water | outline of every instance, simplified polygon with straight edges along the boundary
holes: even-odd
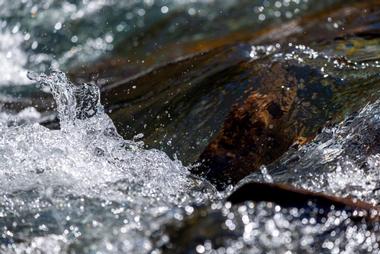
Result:
[[[112,123],[100,105],[98,88],[90,85],[77,87],[68,81],[62,72],[53,72],[50,76],[33,74],[29,75],[37,81],[50,86],[58,107],[61,130],[50,130],[36,123],[10,126],[6,120],[1,122],[0,147],[0,204],[0,223],[1,233],[0,242],[4,251],[11,253],[23,250],[49,252],[52,244],[61,251],[71,249],[81,252],[93,249],[121,252],[147,253],[152,247],[148,238],[149,234],[157,229],[166,221],[176,215],[176,209],[207,202],[218,197],[210,185],[190,175],[187,169],[178,161],[174,161],[160,151],[142,149],[139,142],[123,140],[117,133]],[[79,102],[94,102],[85,106]],[[76,247],[78,240],[83,243]]]
[[[213,0],[197,0],[193,1],[173,0],[148,0],[144,1],[136,0],[125,1],[105,0],[68,0],[30,1],[18,0],[12,1],[0,0],[0,52],[2,69],[0,73],[0,85],[19,84],[27,84],[31,82],[25,78],[26,70],[43,71],[48,71],[51,66],[66,71],[70,71],[82,65],[86,65],[100,58],[115,57],[127,57],[128,68],[136,65],[139,70],[145,70],[145,59],[161,48],[169,48],[162,54],[158,54],[155,58],[156,63],[171,60],[176,57],[181,57],[183,52],[179,50],[178,54],[173,51],[171,45],[198,41],[204,39],[211,39],[228,35],[228,32],[240,30],[244,28],[256,30],[263,24],[288,20],[313,10],[319,9],[337,2],[331,0],[320,3],[305,0],[297,1],[252,1],[241,1],[238,8],[237,1]]]
[[[206,253],[210,254],[233,253],[332,253],[379,253],[379,241],[378,226],[358,222],[350,218],[350,213],[345,211],[332,210],[324,216],[319,215],[320,211],[311,206],[300,209],[296,208],[285,208],[272,203],[260,203],[256,204],[248,202],[234,207],[229,203],[223,204],[219,203],[213,204],[211,209],[202,211],[192,217],[200,221],[198,225],[192,225],[191,221],[185,223],[182,229],[173,229],[176,241],[183,244],[167,248],[167,253]],[[211,229],[207,230],[207,224],[216,226],[216,230]],[[197,236],[191,235],[194,231],[198,232]]]
[[[0,65],[4,67],[0,71],[0,84],[12,84],[10,85],[19,84],[27,84],[31,82],[26,77],[27,70],[23,68],[27,61],[27,57],[24,51],[19,47],[23,41],[23,37],[19,34],[15,35],[8,31],[3,31],[0,27]]]
[[[33,96],[27,107],[11,112],[1,109],[0,114],[0,253],[184,253],[371,253],[380,253],[379,222],[362,218],[358,211],[332,209],[326,212],[311,202],[302,208],[282,207],[270,202],[248,202],[233,205],[225,200],[233,187],[222,193],[218,192],[208,182],[189,173],[189,168],[159,150],[145,149],[141,133],[128,141],[121,137],[100,102],[99,88],[92,84],[77,85],[71,82],[64,72],[50,70],[62,69],[67,73],[73,71],[79,66],[114,57],[125,57],[129,67],[145,70],[151,64],[144,61],[151,56],[157,65],[193,52],[186,51],[182,45],[228,37],[231,32],[256,31],[268,24],[275,25],[340,1],[285,0],[281,1],[168,0],[124,1],[87,0],[49,1],[0,0],[0,99],[12,102]],[[259,171],[242,181],[282,182],[314,191],[357,198],[378,205],[380,150],[377,145],[380,125],[380,101],[375,100],[339,124],[327,127],[309,144],[297,149],[293,148],[273,164],[262,166]],[[326,85],[330,78],[337,82],[337,86],[352,85],[352,91],[336,99],[336,105],[344,105],[358,94],[357,86],[363,85],[363,94],[376,90],[379,65],[378,58],[378,40],[371,38],[362,43],[368,46],[355,48],[351,45],[361,44],[359,39],[351,38],[342,43],[337,40],[326,45],[278,44],[259,46],[246,43],[248,63],[259,61],[294,63],[320,70],[315,79],[325,78]],[[53,94],[61,128],[53,131],[39,124],[52,119],[49,110],[34,106],[44,104],[43,98],[48,94]],[[343,24],[329,21],[335,29]],[[174,42],[178,47],[178,51],[172,50]],[[214,92],[224,94],[225,90]]]
[[[147,253],[161,253],[160,249],[179,238],[185,237],[185,244],[174,247],[174,253],[181,249],[201,253],[274,253],[289,251],[311,253],[315,251],[338,253],[371,253],[379,250],[377,224],[352,220],[352,212],[332,209],[326,216],[311,204],[304,208],[286,208],[268,202],[250,203],[234,206],[219,201],[225,194],[216,192],[211,185],[190,175],[186,167],[157,150],[144,150],[138,136],[135,141],[124,140],[118,135],[112,122],[104,112],[99,100],[98,88],[90,85],[77,86],[71,83],[62,72],[53,72],[49,75],[28,74],[30,78],[49,86],[57,103],[62,129],[50,130],[35,122],[39,115],[35,110],[30,109],[16,116],[2,116],[0,138],[0,250],[5,253]],[[165,225],[172,224],[180,228],[189,218],[199,216],[195,223],[184,227],[184,232],[172,233]],[[370,113],[369,122],[377,121],[378,117],[372,117],[378,107],[374,105],[365,108],[359,117],[367,117]],[[313,187],[308,179],[316,180],[330,173],[320,173],[312,178],[303,179],[302,187]],[[267,182],[277,180],[270,170],[262,167]],[[201,235],[185,232],[194,226],[207,228],[197,230]],[[29,120],[18,124],[13,120],[24,116]],[[329,190],[336,185],[329,182],[322,190]],[[333,137],[328,144],[338,144]],[[341,133],[338,126],[334,133]],[[328,159],[338,154],[334,152]],[[212,227],[207,226],[210,219]],[[191,240],[195,236],[199,240]],[[210,231],[215,233],[200,233]]]

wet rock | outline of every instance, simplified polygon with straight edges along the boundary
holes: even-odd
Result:
[[[376,102],[367,106],[363,109],[347,118],[342,123],[333,126],[327,127],[310,143],[298,149],[291,149],[282,156],[275,162],[267,166],[266,170],[274,182],[291,184],[298,187],[314,191],[323,191],[330,194],[346,197],[358,198],[378,205],[380,196],[379,189],[379,177],[378,166],[380,162],[379,154],[380,152],[380,139],[379,135],[380,127],[380,123],[379,119],[380,113],[380,101]],[[247,182],[261,179],[260,173],[255,173],[242,182]]]
[[[224,188],[227,184],[235,184],[249,174],[258,169],[260,165],[268,164],[276,160],[293,145],[297,146],[309,142],[327,123],[337,123],[349,114],[358,110],[369,102],[373,102],[379,95],[377,91],[380,81],[378,73],[380,56],[377,37],[364,35],[366,28],[369,33],[379,24],[378,0],[369,2],[345,7],[331,11],[332,19],[339,20],[341,26],[347,28],[334,34],[330,31],[329,25],[325,24],[313,27],[300,21],[294,26],[299,27],[303,23],[305,27],[300,31],[296,29],[290,33],[299,41],[305,40],[305,34],[317,39],[312,32],[320,31],[326,31],[326,39],[310,43],[318,52],[308,47],[296,44],[294,48],[281,47],[280,53],[274,53],[272,61],[268,61],[266,67],[262,66],[259,72],[252,75],[257,75],[255,88],[250,94],[244,103],[236,105],[226,119],[222,128],[200,157],[201,166],[193,172],[203,175],[220,188]],[[356,16],[361,12],[368,13],[367,17]],[[289,37],[282,35],[280,41]],[[310,56],[309,60],[305,60],[305,54]],[[266,34],[260,40],[266,41]]]
[[[150,147],[159,148],[172,155],[177,152],[178,157],[186,163],[194,162],[209,142],[220,129],[225,118],[233,105],[247,98],[246,102],[237,106],[229,116],[221,133],[226,133],[225,139],[218,144],[215,140],[200,159],[208,159],[216,150],[220,149],[222,156],[214,157],[207,161],[216,161],[217,166],[226,162],[224,168],[231,165],[222,155],[239,162],[238,152],[227,153],[235,148],[253,156],[250,160],[240,161],[242,173],[234,174],[231,183],[235,183],[263,163],[267,164],[275,160],[294,142],[303,143],[312,138],[331,119],[339,119],[376,97],[376,87],[378,80],[377,67],[369,66],[362,72],[360,66],[366,59],[360,58],[361,62],[355,63],[342,56],[334,56],[329,50],[318,52],[304,46],[252,48],[248,43],[222,47],[177,61],[102,88],[102,98],[108,112],[122,135],[129,139],[140,132],[145,134],[144,142]],[[364,46],[352,56],[358,56],[368,49]],[[256,139],[239,138],[243,134],[248,136],[255,134]],[[258,150],[258,154],[252,154],[252,147]],[[336,42],[335,46],[342,47],[342,42]],[[368,89],[364,90],[359,87],[364,84]],[[265,152],[274,147],[272,154]],[[348,100],[360,96],[361,100]],[[208,171],[206,163],[204,172]],[[217,140],[224,135],[218,135]],[[367,40],[366,43],[375,43]]]
[[[328,14],[335,18],[345,15],[357,14],[358,10],[362,11],[364,6],[351,7],[355,12],[340,11],[349,7],[343,4],[336,6],[330,10],[291,21],[281,26],[260,30],[255,32],[235,34],[217,38],[200,40],[199,43],[187,44],[184,50],[176,57],[191,53],[194,54],[151,69],[127,79],[122,78],[133,73],[127,70],[132,64],[121,58],[107,62],[92,73],[100,73],[99,84],[102,88],[102,97],[110,116],[116,123],[119,131],[124,137],[129,139],[140,132],[145,134],[144,142],[150,147],[159,148],[172,155],[177,152],[178,157],[186,163],[193,163],[205,147],[221,128],[223,120],[231,110],[231,105],[239,102],[251,92],[261,85],[257,80],[272,64],[272,59],[259,60],[263,64],[257,64],[256,58],[262,58],[268,52],[261,52],[256,56],[252,55],[251,44],[283,42],[297,38],[299,43],[313,43],[319,34],[329,31],[329,35],[326,39],[333,40],[337,35],[337,30],[331,31],[331,25],[327,20]],[[296,137],[284,138],[283,149],[270,157],[277,158],[295,139],[302,138],[299,133],[295,133]],[[163,46],[155,53],[151,55],[151,59],[156,59],[160,55],[171,57],[172,45],[165,50]],[[323,63],[304,67],[309,72],[321,79],[322,74],[318,74],[318,69],[323,68]],[[281,122],[287,116],[286,112],[276,112],[276,104],[272,104],[271,108],[273,114],[283,114],[277,117],[276,122]],[[322,44],[322,49],[334,51],[339,50],[333,46]],[[101,71],[104,66],[112,66],[110,74]],[[146,67],[152,65],[152,61],[145,59]],[[322,23],[320,28],[313,30],[313,25]],[[283,44],[284,49],[276,49],[280,52],[286,50],[287,44]],[[347,41],[343,40],[340,44],[342,49]],[[290,89],[294,92],[296,79]],[[343,49],[342,55],[347,55],[347,50]],[[271,86],[269,78],[265,86]],[[287,33],[280,33],[278,27]],[[323,124],[328,117],[322,117]],[[181,43],[174,48],[182,48]],[[282,85],[277,85],[273,90],[277,89]],[[338,80],[332,83],[343,83]],[[337,78],[342,74],[338,74],[333,78]],[[316,45],[321,49],[321,43]],[[118,64],[124,68],[118,69]],[[319,124],[317,129],[324,125]],[[273,69],[272,74],[277,75]],[[295,29],[290,28],[295,24]],[[291,100],[291,94],[287,100]]]
[[[282,64],[274,64],[268,72],[264,68],[258,73],[259,87],[264,91],[254,91],[240,107],[236,107],[229,115],[224,124],[224,128],[221,132],[207,148],[201,156],[202,166],[206,172],[209,168],[213,170],[206,173],[206,177],[217,184],[216,179],[226,182],[230,181],[235,182],[241,178],[245,174],[243,170],[250,170],[263,164],[267,161],[272,161],[278,156],[282,154],[294,141],[297,137],[297,129],[293,127],[280,133],[279,129],[283,129],[287,119],[289,118],[288,113],[296,96],[297,88],[297,78],[289,74]],[[273,153],[268,153],[269,149]],[[234,170],[230,170],[233,166]]]
[[[251,46],[244,44],[240,44],[232,46],[223,47],[207,52],[188,57],[148,71],[121,82],[102,87],[102,99],[107,111],[117,127],[120,134],[129,139],[141,132],[145,134],[144,141],[149,147],[159,148],[172,155],[176,153],[180,159],[187,163],[195,161],[201,151],[207,144],[209,140],[220,127],[232,104],[244,98],[244,92],[255,77],[251,75],[252,70],[245,67],[243,63],[251,60],[250,54]]]
[[[367,73],[361,78],[349,76],[343,80],[339,78],[343,72],[327,75],[322,73],[315,62],[308,65],[295,63],[288,60],[284,62],[275,62],[266,67],[262,66],[258,72],[255,87],[257,87],[242,104],[235,106],[224,122],[223,128],[205,150],[200,157],[202,164],[195,172],[203,174],[208,179],[221,188],[228,184],[234,184],[264,164],[269,164],[277,159],[293,145],[303,144],[311,140],[322,128],[326,123],[339,121],[345,115],[358,109],[378,96],[377,90],[380,84],[380,77],[374,69],[372,74]],[[362,82],[367,82],[366,86],[371,92],[363,92]],[[367,76],[371,77],[364,81],[363,78]],[[354,97],[361,99],[354,101]]]
[[[348,208],[354,210],[359,210],[364,211],[370,217],[377,220],[380,218],[380,208],[368,203],[355,199],[332,196],[322,193],[313,192],[291,186],[292,185],[273,183],[253,182],[249,182],[244,184],[235,190],[227,199],[229,201],[233,204],[243,203],[247,201],[259,202],[262,201],[273,202],[282,206],[283,207],[294,207],[301,208],[306,206],[310,202],[316,206],[327,211],[333,206],[338,209],[344,209]]]

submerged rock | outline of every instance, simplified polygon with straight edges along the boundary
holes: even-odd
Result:
[[[323,88],[327,86],[340,84],[343,86],[350,81],[340,81],[348,72],[337,72],[327,81],[323,81],[325,73],[320,69],[325,67],[326,61],[336,61],[340,65],[350,61],[343,56],[348,56],[354,60],[360,53],[371,49],[365,46],[375,42],[366,40],[358,44],[359,39],[344,39],[340,31],[334,30],[328,18],[329,14],[334,20],[345,18],[350,21],[341,20],[354,27],[363,26],[368,19],[359,22],[353,17],[370,6],[376,6],[376,1],[371,1],[365,4],[346,5],[342,4],[321,12],[294,20],[277,27],[269,27],[259,31],[233,36],[220,37],[200,43],[208,47],[193,45],[185,52],[195,54],[154,68],[127,79],[121,79],[130,71],[126,70],[119,74],[116,67],[119,63],[125,67],[131,66],[127,60],[111,60],[112,72],[115,70],[115,79],[105,77],[100,74],[99,83],[107,110],[123,136],[129,139],[141,132],[145,134],[144,141],[148,147],[160,148],[171,155],[175,154],[187,164],[196,161],[201,152],[221,128],[222,124],[233,104],[241,102],[251,93],[263,85],[271,86],[269,77],[266,82],[257,80],[264,76],[276,75],[282,67],[282,79],[293,78],[291,89],[287,84],[281,84],[294,93],[299,83],[308,84],[300,79],[312,82],[320,82],[322,93],[316,92],[313,96],[326,97],[331,96],[331,88]],[[316,62],[301,64],[296,67],[287,67],[298,61],[297,55],[292,55],[293,48],[284,43],[294,39],[299,43],[312,44],[318,52],[324,52],[330,59],[320,59]],[[303,139],[299,130],[290,130],[290,138],[282,134],[284,140],[278,142],[280,149],[272,155],[268,155],[269,159],[259,158],[253,164],[266,162],[278,157],[296,140]],[[274,59],[267,56],[282,53],[280,67],[275,67]],[[320,129],[328,119],[330,112],[321,117],[315,129]],[[364,71],[356,79],[358,83],[372,74],[371,70],[367,77]],[[313,137],[317,131],[309,131],[305,138]],[[328,35],[322,42],[317,36],[322,33]],[[251,96],[244,107],[249,108],[249,103],[258,94]],[[277,83],[272,89],[275,94],[281,85]],[[289,70],[299,74],[285,74],[289,68],[300,70]],[[356,43],[355,50],[346,48],[352,43]],[[331,98],[320,98],[325,103],[331,103]],[[331,45],[325,42],[341,37]],[[251,46],[258,43],[264,43],[270,46]],[[103,67],[96,67],[95,73],[100,73]],[[376,14],[375,10],[368,9],[369,13]],[[293,62],[287,63],[287,58],[293,58]],[[278,32],[279,27],[287,33]],[[295,95],[290,95],[288,104]],[[336,112],[344,109],[340,105]],[[260,92],[268,95],[270,88],[265,92]],[[315,54],[311,51],[302,54]],[[303,70],[311,76],[302,74]],[[285,122],[283,118],[276,122]],[[359,58],[364,61],[369,57]],[[318,108],[322,105],[311,105]],[[272,69],[266,74],[267,68]],[[116,81],[110,84],[109,80]],[[162,52],[158,54],[169,55]],[[313,93],[312,88],[308,92]],[[280,93],[276,97],[281,98]],[[238,175],[237,180],[242,178]]]

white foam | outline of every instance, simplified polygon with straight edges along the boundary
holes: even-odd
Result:
[[[202,203],[214,198],[215,192],[208,184],[191,176],[186,168],[178,160],[172,160],[162,151],[143,149],[140,143],[124,140],[118,135],[112,122],[104,112],[99,102],[98,88],[94,86],[76,87],[68,81],[63,73],[56,72],[49,76],[28,75],[37,81],[49,85],[57,103],[61,126],[61,130],[50,130],[36,123],[10,127],[6,124],[0,124],[0,217],[7,219],[7,214],[34,213],[35,218],[39,218],[41,212],[48,210],[54,218],[61,216],[63,212],[55,212],[68,204],[67,210],[71,213],[90,207],[91,211],[87,216],[100,216],[106,220],[108,212],[100,210],[109,205],[111,216],[125,216],[123,228],[123,222],[116,228],[124,233],[115,235],[112,240],[123,244],[121,253],[126,250],[136,253],[147,253],[152,248],[148,236],[174,215],[169,215],[167,219],[159,218],[171,210],[191,204]],[[119,222],[113,217],[109,221],[111,227],[102,227],[102,239],[97,244],[97,248],[118,247],[109,243],[107,235],[112,230],[116,230],[112,225]],[[34,249],[55,244],[56,240],[52,235],[41,238],[29,238],[27,246],[36,245]],[[44,221],[40,223],[34,219],[33,223],[37,229],[49,230]],[[91,205],[78,204],[77,200],[100,200]],[[66,242],[62,248],[69,244],[70,234],[63,230],[62,236]],[[40,203],[45,197],[50,200],[47,206]],[[81,224],[83,219],[75,216],[71,219]],[[25,217],[20,216],[15,220],[22,224]],[[112,207],[113,201],[121,205],[117,209]],[[58,220],[54,226],[60,228],[62,222]],[[14,247],[18,250],[25,248],[25,245]],[[94,219],[91,224],[96,226],[98,222]],[[45,245],[43,239],[52,243]],[[38,114],[31,109],[32,116]],[[35,199],[32,193],[38,194]],[[16,230],[15,234],[23,233]]]

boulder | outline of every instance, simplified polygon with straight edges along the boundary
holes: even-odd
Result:
[[[378,1],[371,1],[365,4],[360,4],[333,11],[333,20],[340,17],[342,21],[347,22],[347,30],[340,31],[333,42],[328,39],[331,34],[327,26],[323,27],[327,35],[327,40],[310,43],[315,49],[301,45],[283,47],[268,60],[264,63],[264,59],[252,63],[261,66],[256,69],[260,71],[250,74],[256,77],[249,95],[243,103],[236,104],[227,117],[221,129],[201,155],[199,161],[201,165],[192,171],[204,176],[221,189],[225,188],[229,184],[234,184],[256,170],[262,165],[271,163],[275,161],[292,146],[297,146],[310,142],[326,124],[338,123],[345,117],[377,99],[379,95],[378,90],[380,83],[380,77],[378,73],[380,54],[379,41],[373,28],[380,24],[380,18],[379,13],[375,7],[380,5]],[[314,28],[307,24],[302,33],[312,34]],[[357,16],[360,10],[369,16]],[[302,36],[295,31],[294,36],[301,40]],[[322,30],[323,25],[315,27],[316,31]],[[368,33],[363,32],[367,29]]]

